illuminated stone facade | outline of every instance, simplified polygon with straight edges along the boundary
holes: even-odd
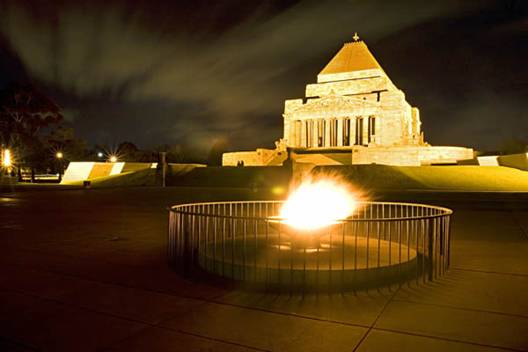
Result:
[[[286,100],[284,112],[284,139],[288,147],[299,148],[324,148],[349,147],[354,145],[373,146],[414,145],[424,144],[421,136],[419,110],[408,103],[405,99],[405,94],[393,84],[368,49],[364,41],[355,41],[350,43],[346,43],[343,47],[317,76],[317,83],[306,85],[306,102],[302,99]]]
[[[418,165],[434,163],[449,163],[474,157],[472,149],[456,147],[433,147],[424,142],[419,110],[408,103],[403,92],[394,85],[364,43],[356,35],[353,42],[346,43],[317,76],[317,83],[306,85],[305,98],[286,100],[283,116],[284,120],[283,137],[281,141],[282,149],[275,149],[282,154],[285,149],[293,151],[293,158],[299,161],[321,164],[330,159],[342,164],[361,164],[378,163],[396,165]],[[251,151],[244,154],[236,153],[224,153],[224,165],[231,165],[235,163],[247,165],[258,165],[259,161],[254,156],[245,161]],[[349,157],[334,159],[327,156],[334,153],[349,153]],[[268,150],[266,159],[277,161]],[[263,159],[260,165],[268,165]]]

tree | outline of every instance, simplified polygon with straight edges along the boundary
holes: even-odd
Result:
[[[45,95],[31,86],[11,85],[0,92],[0,128],[2,135],[3,143],[9,145],[14,138],[30,139],[35,138],[42,129],[51,125],[57,124],[63,120],[63,118],[58,105]]]
[[[63,119],[59,106],[41,92],[34,87],[29,85],[18,85],[14,84],[0,91],[0,133],[1,143],[5,146],[14,150],[18,160],[29,164],[34,174],[34,168],[39,167],[46,163],[45,146],[45,142],[42,138],[41,133],[45,128],[58,125]]]
[[[178,144],[171,144],[173,145],[166,144],[157,146],[154,150],[158,153],[161,152],[166,152],[166,161],[169,163],[182,163],[187,161],[187,153],[185,149],[182,145]]]
[[[132,161],[136,161],[138,157],[139,151],[139,150],[136,145],[131,142],[129,142],[125,141],[125,142],[120,143],[117,148],[117,154],[121,160]]]
[[[54,129],[44,138],[47,145],[46,146],[50,153],[50,155],[54,155],[58,152],[62,152],[66,160],[71,161],[86,160],[90,155],[86,143],[83,139],[77,138],[72,127],[65,126],[63,123]]]

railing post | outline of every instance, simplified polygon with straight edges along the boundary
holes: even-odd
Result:
[[[450,252],[451,254],[451,236],[452,236],[451,218],[450,216],[447,216],[447,227],[446,225],[447,231],[447,249],[446,247],[447,252],[446,269],[449,269],[450,265],[451,257]]]
[[[190,234],[188,221],[188,215],[184,215],[182,218],[182,224],[181,229],[180,227],[183,242],[182,259],[182,264],[183,273],[184,277],[189,277],[191,273],[193,263],[192,262],[192,244],[190,240]]]
[[[168,245],[167,249],[167,253],[169,265],[173,266],[174,258],[174,233],[173,228],[174,216],[173,211],[169,208],[168,224],[167,241]]]
[[[410,203],[392,203],[385,209],[385,204],[367,203],[338,227],[342,232],[329,233],[329,242],[323,246],[319,237],[316,246],[304,247],[302,252],[296,252],[296,247],[294,235],[281,228],[281,222],[277,222],[271,237],[268,219],[278,213],[278,203],[264,203],[235,202],[231,203],[207,203],[178,205],[169,208],[168,231],[168,264],[185,277],[197,274],[203,270],[232,279],[274,285],[307,290],[313,287],[320,289],[320,267],[328,268],[328,278],[324,280],[330,289],[338,288],[341,280],[341,290],[365,284],[366,289],[377,275],[387,283],[392,285],[394,279],[405,281],[415,269],[417,278],[423,279],[424,283],[444,274],[450,263],[451,222],[449,209],[423,205],[414,208]],[[290,242],[290,249],[281,247],[281,241]],[[270,267],[269,254],[275,262]],[[253,275],[246,274],[253,268]],[[237,229],[241,241],[237,241]],[[358,236],[362,242],[358,244]],[[415,247],[416,259],[413,253]]]
[[[434,259],[434,249],[433,251],[435,229],[436,225],[436,219],[434,218],[430,218],[429,220],[430,222],[428,234],[428,277],[429,281],[433,281]]]

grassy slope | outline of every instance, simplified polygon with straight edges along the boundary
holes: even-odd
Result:
[[[515,191],[528,192],[528,172],[512,168],[495,166],[484,167],[480,166],[436,166],[404,167],[377,165],[355,165],[351,166],[328,166],[316,168],[316,172],[339,174],[344,176],[353,183],[365,189],[392,190],[423,190],[484,192],[489,191]],[[262,187],[287,186],[289,178],[287,170],[275,167],[261,168],[198,168],[190,170],[180,170],[169,177],[168,184],[174,186],[250,187]],[[92,188],[113,187],[146,186],[155,184],[155,169],[149,169],[100,178],[92,180]],[[82,185],[81,181],[70,185]]]
[[[273,187],[277,186],[287,187],[289,180],[289,173],[287,169],[279,167],[198,167],[191,165],[178,166],[169,168],[167,178],[167,186],[174,186],[222,187],[262,188]],[[91,179],[91,188],[116,187],[147,186],[155,185],[156,178],[155,169],[147,169],[133,172],[128,172],[116,175]],[[71,186],[82,186],[82,181],[67,183]]]
[[[506,166],[519,169],[528,171],[528,160],[527,155],[526,153],[522,153],[520,154],[514,154],[499,156],[498,159],[500,165]]]
[[[172,186],[197,186],[220,187],[264,187],[287,186],[289,181],[289,171],[285,168],[273,166],[267,167],[217,167],[195,168],[188,172],[181,174],[173,175],[169,175],[167,182]]]
[[[405,167],[374,165],[356,165],[344,167],[321,167],[316,171],[336,173],[344,175],[350,181],[363,187],[371,189],[418,190],[471,191],[528,191],[528,172],[506,167],[454,166],[435,166]]]

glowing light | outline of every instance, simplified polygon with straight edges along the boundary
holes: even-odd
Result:
[[[97,155],[98,158],[103,158],[104,154],[102,152],[98,152]]]
[[[63,153],[61,152],[57,152],[56,155],[57,160],[58,159],[62,159],[63,157]]]
[[[114,163],[118,161],[118,160],[117,156],[113,155],[109,157],[109,161],[112,163]]]
[[[9,149],[5,149],[3,152],[2,159],[2,166],[6,168],[8,168],[12,166],[12,160],[11,153]]]
[[[272,194],[277,195],[281,195],[285,193],[285,189],[284,188],[279,186],[276,186],[271,189]]]
[[[334,224],[341,220],[346,218],[352,214],[356,205],[356,201],[352,194],[346,185],[340,184],[336,181],[330,179],[328,180],[308,181],[303,183],[291,194],[281,210],[279,216],[283,219],[282,223],[300,230],[317,230]]]

